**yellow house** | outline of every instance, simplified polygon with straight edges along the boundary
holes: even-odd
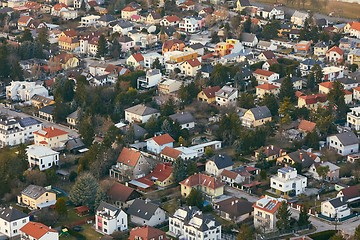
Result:
[[[122,9],[121,13],[121,17],[122,19],[126,19],[130,20],[133,15],[137,15],[139,13],[140,9],[138,9],[128,5],[129,6],[127,6],[123,9]]]
[[[216,98],[215,93],[220,90],[220,87],[218,86],[210,87],[210,86],[204,89],[200,92],[198,93],[197,97],[198,101],[208,102],[207,103],[209,104],[214,103],[216,102]]]
[[[74,30],[67,30],[65,31],[64,31],[59,35],[58,40],[59,48],[66,51],[72,51],[76,48],[80,46],[80,43],[78,37],[78,33]]]
[[[360,50],[358,49],[357,49],[350,51],[350,53],[348,55],[347,60],[348,60],[350,64],[355,64],[359,66],[360,66]]]
[[[52,127],[46,127],[34,132],[34,141],[35,145],[39,145],[46,146],[53,149],[56,148],[63,148],[66,142],[69,138],[68,136],[68,132]]]
[[[55,102],[53,99],[36,94],[31,98],[31,102],[32,106],[33,106],[39,109],[43,107],[48,106],[56,103]]]
[[[278,94],[280,89],[279,87],[272,84],[266,83],[264,84],[263,84],[256,86],[256,95],[258,98],[262,98],[265,94],[271,94],[276,95]]]
[[[197,58],[198,54],[197,52],[182,52],[182,53],[170,56],[170,61],[175,63],[179,63],[190,60]]]
[[[181,73],[187,76],[190,76],[195,77],[199,70],[200,70],[201,66],[201,65],[200,61],[196,58],[195,59],[189,60],[186,61],[181,64]]]
[[[327,51],[328,51],[328,47],[325,43],[321,42],[317,43],[314,47],[314,55],[317,56],[325,56]]]
[[[149,13],[146,19],[146,21],[148,24],[152,24],[154,25],[159,24],[161,19],[161,15],[159,13],[155,12],[150,12],[152,13]]]
[[[224,189],[224,183],[223,183],[215,178],[201,173],[198,173],[191,176],[180,182],[181,190],[181,195],[184,197],[190,196],[189,195],[192,189],[198,189],[204,194],[211,197],[217,197],[223,195]]]
[[[58,55],[56,55],[54,60],[55,62],[59,62],[61,64],[61,68],[64,70],[69,70],[67,69],[75,68],[79,66],[79,62],[80,62],[78,58],[73,54],[65,53],[67,52],[63,52]]]
[[[270,161],[276,160],[279,157],[285,156],[286,155],[286,151],[278,147],[273,145],[269,145],[269,146],[258,148],[260,149],[255,150],[255,157],[258,161],[260,153],[264,154],[265,158],[265,160]]]
[[[266,123],[266,122],[270,122],[272,120],[272,116],[270,111],[267,106],[261,106],[259,107],[255,107],[250,109],[246,111],[243,117],[241,117],[242,123],[242,125],[250,128],[253,127],[257,127],[262,125]]]
[[[56,203],[56,193],[52,192],[48,190],[43,187],[34,185],[29,185],[28,187],[23,190],[18,198],[18,202],[20,205],[24,205],[28,207],[30,209],[39,209],[53,205]]]
[[[327,96],[326,94],[318,93],[320,94],[304,95],[299,96],[298,101],[298,108],[306,107],[307,108],[312,110],[316,110],[320,107],[322,107],[326,105],[327,103]]]

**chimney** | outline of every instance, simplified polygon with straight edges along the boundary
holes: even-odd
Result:
[[[274,146],[272,144],[271,146],[271,150],[273,150]]]
[[[234,205],[234,201],[233,202],[232,200],[231,205]]]
[[[301,151],[299,155],[301,161],[303,161],[303,153]]]
[[[341,195],[340,200],[342,203],[343,201],[343,197]]]

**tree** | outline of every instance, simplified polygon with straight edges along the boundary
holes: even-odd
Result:
[[[266,93],[260,100],[259,105],[262,106],[267,106],[270,111],[273,117],[278,115],[279,104],[275,95],[273,94]]]
[[[44,46],[42,47],[49,47],[50,45],[48,33],[48,29],[46,28],[40,28],[38,35],[37,40],[38,41]]]
[[[98,42],[98,47],[96,56],[99,57],[104,57],[108,52],[107,41],[104,35],[102,35],[104,34],[100,35]]]
[[[243,28],[244,28],[244,32],[249,33],[251,33],[251,27],[252,23],[251,18],[249,15],[244,23]]]
[[[285,97],[287,98],[282,99],[284,100],[280,103],[279,109],[279,113],[280,117],[285,117],[286,115],[291,116],[293,113],[295,109],[295,107],[294,105],[289,98]]]
[[[341,234],[339,231],[338,233],[331,237],[329,240],[345,240],[345,239]]]
[[[174,114],[176,111],[176,104],[173,98],[170,98],[161,108],[161,116],[168,116]]]
[[[218,35],[217,31],[213,31],[211,34],[210,38],[211,36],[211,38],[210,42],[213,43],[217,43],[221,40],[220,39]]]
[[[86,146],[90,146],[92,143],[94,139],[95,132],[94,130],[94,126],[91,115],[86,117],[81,117],[79,123],[79,132],[82,138],[84,143]]]
[[[55,210],[59,215],[60,216],[66,216],[67,214],[67,212],[66,199],[63,197],[59,198],[58,198],[55,204]]]
[[[21,38],[21,42],[25,42],[28,41],[32,42],[34,40],[31,33],[30,29],[25,29],[23,32],[23,34]]]
[[[284,230],[288,230],[290,227],[290,218],[291,214],[287,204],[286,201],[283,201],[280,206],[277,213],[276,214],[277,219],[276,226],[280,231]]]
[[[203,195],[201,191],[195,188],[193,188],[188,196],[187,195],[186,202],[188,206],[195,206],[202,210],[203,207],[204,199]]]
[[[192,103],[192,102],[197,95],[198,91],[194,82],[191,82],[191,83],[187,85],[183,84],[181,85],[179,90],[178,91],[178,95],[183,105],[184,104],[188,104]]]
[[[173,174],[175,182],[179,182],[183,180],[187,177],[187,169],[184,160],[182,158],[178,158],[175,162],[173,168]]]
[[[237,233],[237,237],[236,240],[247,240],[254,239],[254,231],[246,224],[242,224],[240,228],[240,230],[238,234]]]
[[[311,73],[313,74],[315,82],[317,83],[321,83],[324,75],[322,69],[322,67],[318,64],[314,64],[314,65],[311,69]]]
[[[96,195],[94,209],[97,209],[101,203],[101,202],[105,201],[106,202],[108,197],[107,193],[105,192],[107,191],[105,191],[99,187],[97,192]]]
[[[358,225],[355,230],[354,236],[353,239],[356,240],[360,240],[360,225]]]
[[[300,212],[298,222],[298,226],[302,227],[303,226],[308,226],[310,224],[309,217],[310,217],[308,213],[308,209],[305,205],[304,207],[302,207]]]
[[[117,37],[115,37],[112,42],[111,51],[111,56],[115,59],[119,59],[121,51],[121,45],[120,45]]]
[[[315,77],[313,72],[309,72],[311,73],[307,76],[307,88],[311,90],[315,90],[314,89],[316,85]]]
[[[358,69],[359,66],[356,64],[352,64],[350,65],[349,66],[349,71],[354,72]]]
[[[254,100],[255,100],[253,95],[249,93],[245,92],[241,94],[238,100],[238,103],[239,107],[243,108],[248,109],[255,107],[255,105]]]
[[[95,202],[98,185],[97,180],[89,173],[85,173],[78,177],[69,194],[69,199],[76,205],[84,205],[90,207],[88,208],[93,208]]]
[[[291,80],[291,78],[289,75],[282,81],[281,85],[278,97],[279,97],[279,100],[282,101],[286,98],[289,98],[290,101],[294,103],[296,101],[295,90],[293,84]]]
[[[343,119],[345,118],[348,111],[348,107],[345,102],[345,94],[343,86],[339,81],[335,81],[334,83],[333,81],[333,86],[331,90],[329,92],[327,98],[328,96],[329,105],[331,108],[334,107],[336,108],[336,119]]]
[[[153,69],[157,69],[161,70],[162,68],[162,66],[160,62],[159,58],[156,58],[152,64],[151,68]]]
[[[309,147],[315,149],[313,150],[318,150],[319,148],[319,140],[320,140],[317,132],[315,131],[317,130],[315,130],[311,132],[306,135],[304,141],[305,139],[305,145]]]
[[[321,166],[316,167],[316,171],[320,178],[322,179],[326,178],[327,175],[329,171],[329,166],[323,166],[319,165]]]

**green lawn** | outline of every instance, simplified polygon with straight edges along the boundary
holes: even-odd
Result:
[[[92,228],[92,224],[86,224],[82,226],[85,229],[79,233],[81,233],[81,234],[85,236],[86,239],[98,239],[103,236]]]

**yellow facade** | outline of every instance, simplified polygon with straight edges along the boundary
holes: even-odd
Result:
[[[270,94],[277,95],[279,92],[279,88],[271,89],[256,88],[256,95],[259,99],[260,98],[264,97],[265,94]]]
[[[272,121],[272,117],[265,118],[256,120],[253,114],[249,109],[244,115],[242,119],[246,126],[251,127],[256,127],[264,125],[267,121],[268,122]]]
[[[170,60],[171,62],[180,63],[185,61],[190,60],[197,58],[198,55],[197,52],[188,52],[190,53],[186,53],[178,55],[170,56]]]
[[[184,197],[190,196],[189,195],[192,189],[196,189],[201,191],[202,193],[212,197],[217,197],[223,195],[224,191],[224,186],[219,187],[215,189],[214,189],[204,186],[199,185],[191,187],[180,184],[181,186],[181,195]]]
[[[357,55],[352,53],[351,55],[351,52],[348,56],[348,61],[349,59],[350,64],[355,64],[359,66],[360,66],[360,55]]]
[[[158,179],[155,183],[156,185],[161,187],[165,187],[169,186],[174,183],[173,176],[173,174],[171,174],[168,178],[163,181],[158,181]]]
[[[36,199],[34,199],[23,194],[22,194],[18,200],[18,202],[22,204],[27,206],[32,209],[36,209],[38,208],[37,206],[44,203],[54,201],[56,201],[56,194],[52,192],[46,192]]]
[[[209,104],[214,103],[216,102],[216,98],[214,94],[214,97],[208,98],[204,92],[202,91],[200,92],[199,92],[197,96],[197,100],[200,101],[207,102]]]
[[[73,57],[69,59],[65,62],[67,63],[62,64],[62,69],[66,70],[71,68],[75,68],[75,67],[79,66],[79,59],[77,57]]]

